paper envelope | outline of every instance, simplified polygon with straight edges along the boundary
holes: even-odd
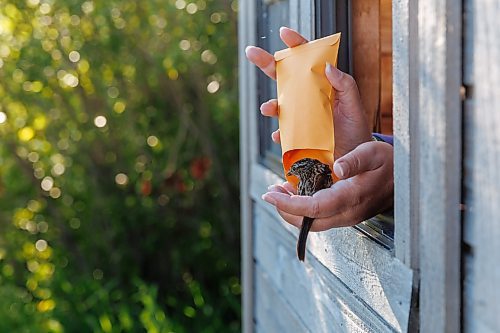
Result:
[[[286,176],[292,164],[298,160],[307,157],[317,159],[326,164],[333,170],[334,136],[333,109],[334,91],[325,74],[325,67],[327,62],[336,66],[340,37],[340,33],[316,40],[298,46],[282,50],[275,53],[278,100],[278,114],[284,172],[288,181],[297,186],[298,180],[295,176]]]

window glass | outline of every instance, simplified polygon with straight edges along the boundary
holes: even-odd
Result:
[[[279,29],[283,26],[289,26],[289,1],[259,1],[258,13],[259,21],[257,34],[258,38],[258,46],[272,53],[285,47],[279,36]],[[276,118],[263,117],[258,114],[259,120],[260,154],[261,162],[278,174],[282,174],[281,157],[281,150],[280,145],[273,143],[271,139],[271,133],[278,128],[278,122]],[[258,91],[259,105],[268,100],[276,97],[276,84],[258,69]]]

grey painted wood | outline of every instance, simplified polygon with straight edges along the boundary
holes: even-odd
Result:
[[[473,326],[474,322],[474,318],[472,317],[473,309],[472,301],[473,297],[472,293],[473,289],[473,281],[472,276],[473,268],[472,270],[473,258],[474,260],[472,253],[467,253],[464,255],[463,266],[464,275],[463,286],[463,301],[462,305],[463,321],[463,332],[476,332]]]
[[[461,102],[460,98],[461,74],[461,2],[449,0],[418,0],[419,62],[418,66],[419,84],[419,174],[420,186],[419,190],[420,206],[420,332],[460,332],[460,236],[461,224],[459,207],[461,186]]]
[[[295,29],[293,30],[299,31],[300,29],[300,12],[299,1],[301,0],[289,0],[289,4],[290,22],[290,28]]]
[[[239,82],[240,93],[239,97],[240,113],[240,185],[241,229],[241,245],[242,261],[241,266],[242,290],[242,331],[246,333],[254,332],[253,321],[253,270],[252,249],[253,243],[252,215],[251,211],[252,203],[249,195],[250,173],[250,165],[255,162],[257,158],[256,123],[257,102],[256,85],[256,68],[246,60],[244,51],[247,45],[255,45],[256,41],[255,30],[256,19],[255,0],[239,0],[239,29],[238,33],[239,43],[238,53],[239,57],[239,69],[240,73]]]
[[[262,214],[255,220],[256,261],[261,262],[266,262],[269,269],[268,274],[275,276],[286,264],[293,265],[287,279],[276,278],[277,284],[288,283],[287,292],[293,292],[295,280],[288,277],[301,273],[300,268],[320,273],[324,269],[329,273],[324,273],[326,284],[334,284],[333,277],[340,282],[334,285],[334,293],[344,293],[353,294],[370,310],[363,312],[360,316],[365,321],[369,321],[373,312],[383,319],[392,330],[399,331],[406,331],[410,306],[412,287],[412,271],[403,264],[388,251],[363,235],[353,228],[339,228],[320,233],[313,233],[309,235],[307,256],[305,265],[300,263],[295,259],[295,244],[298,233],[296,228],[289,225],[281,220],[274,208],[260,199],[261,194],[265,192],[269,184],[281,182],[281,178],[268,170],[256,164],[252,168],[252,176],[251,193],[256,202],[256,210],[260,212],[261,206],[271,218],[267,218],[267,223],[262,221]],[[278,241],[281,245],[279,252],[274,247]],[[345,303],[357,308],[349,300]],[[268,243],[260,243],[266,239]],[[286,260],[280,257],[286,255]],[[311,286],[317,286],[315,281]]]
[[[418,38],[416,29],[417,23],[417,2],[409,0],[394,0],[392,5],[393,13],[393,104],[394,151],[395,166],[394,170],[395,188],[395,235],[395,256],[418,273],[418,189],[419,185],[418,178],[418,93],[417,67],[418,59]]]
[[[306,264],[300,263],[295,257],[295,237],[279,225],[274,217],[264,210],[257,208],[256,213],[255,233],[256,237],[255,255],[257,262],[257,274],[261,276],[265,274],[268,281],[279,294],[281,301],[286,303],[299,321],[312,332],[390,332],[394,331],[378,314],[356,297],[356,293],[348,288],[313,257],[309,256]],[[257,299],[266,298],[265,294],[257,294]],[[291,325],[281,332],[293,329]],[[256,277],[257,281],[262,277]]]
[[[299,10],[300,15],[299,24],[299,30],[302,35],[309,40],[313,39],[315,32],[314,33],[315,26],[314,21],[315,23],[314,14],[315,14],[314,7],[314,1],[306,0],[299,0],[300,9]]]
[[[497,261],[500,250],[500,226],[498,222],[500,213],[500,87],[500,3],[495,0],[467,0],[465,3],[467,24],[465,32],[465,53],[464,73],[466,73],[470,100],[466,102],[465,117],[465,154],[464,158],[465,172],[465,238],[472,247],[472,255],[466,271],[464,296],[468,303],[464,313],[465,328],[467,332],[500,332],[500,290],[497,285],[500,280],[500,266]]]
[[[270,332],[295,332],[300,333],[311,332],[300,319],[300,317],[290,306],[281,293],[280,286],[275,285],[269,278],[268,274],[258,265],[256,265],[255,288],[256,299],[255,303],[256,323],[256,332],[261,332],[265,333]]]

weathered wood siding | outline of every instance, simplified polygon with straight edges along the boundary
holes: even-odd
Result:
[[[267,300],[270,296],[265,290],[271,286],[280,298],[279,302],[287,305],[285,313],[292,313],[313,332],[331,332],[346,326],[361,332],[398,332],[406,330],[410,305],[412,278],[412,272],[387,250],[364,236],[353,228],[334,229],[327,232],[310,234],[305,264],[296,259],[295,247],[298,231],[281,220],[275,210],[259,198],[269,185],[283,180],[257,164],[252,169],[252,177],[251,194],[255,201],[254,208],[254,247],[253,254],[256,268],[255,277],[256,281],[255,298],[256,322],[280,321],[280,308],[276,305],[271,312],[261,312],[260,307],[272,301]]]
[[[459,208],[461,188],[461,138],[462,110],[460,96],[461,78],[461,62],[462,18],[461,3],[453,0],[418,0],[418,32],[419,36],[418,59],[418,91],[419,95],[418,120],[418,138],[419,188],[418,205],[420,222],[419,245],[420,295],[420,331],[425,332],[460,332],[460,312],[461,300],[460,259],[461,221]]]
[[[500,332],[500,266],[499,262],[500,248],[500,19],[500,2],[496,0],[466,0],[464,4],[465,18],[464,41],[464,82],[467,91],[464,106],[464,199],[465,206],[464,217],[464,254],[465,258],[463,308],[464,332]]]

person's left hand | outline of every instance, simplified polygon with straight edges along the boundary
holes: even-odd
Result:
[[[272,185],[262,198],[275,206],[281,216],[289,223],[300,229],[304,215],[315,219],[310,231],[323,231],[335,227],[352,226],[362,221],[386,210],[393,205],[393,193],[394,189],[393,176],[393,147],[387,143],[379,142],[368,142],[360,145],[355,149],[335,161],[334,172],[340,180],[333,184],[331,188],[319,191],[311,197],[297,195],[293,186],[286,182],[281,185]]]

